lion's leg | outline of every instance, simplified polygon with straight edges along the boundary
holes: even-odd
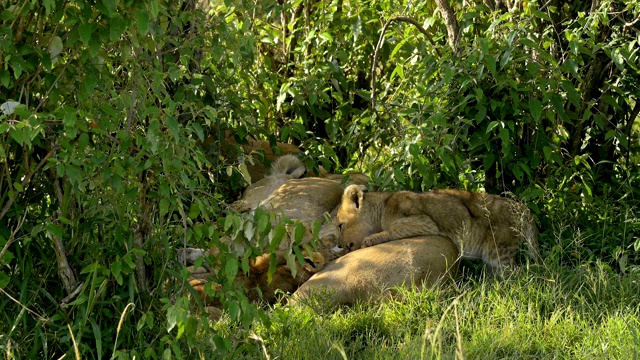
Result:
[[[414,216],[408,216],[394,221],[383,231],[368,236],[364,238],[361,247],[368,247],[395,240],[426,235],[440,235],[440,230],[431,217],[426,215],[416,215]]]

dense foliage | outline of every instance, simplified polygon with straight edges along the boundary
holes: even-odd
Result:
[[[309,166],[366,172],[382,189],[423,191],[444,186],[513,194],[529,203],[536,216],[545,255],[571,268],[598,258],[622,273],[637,271],[640,261],[640,171],[639,93],[640,3],[633,1],[470,1],[448,5],[446,0],[410,2],[402,5],[389,1],[221,1],[11,0],[0,4],[0,348],[10,358],[51,358],[76,352],[86,358],[182,356],[204,330],[219,351],[232,351],[239,345],[189,313],[189,303],[175,249],[186,246],[221,247],[220,281],[225,288],[225,308],[245,328],[257,317],[270,321],[263,311],[250,305],[229,279],[262,249],[249,248],[240,262],[219,240],[225,234],[244,244],[247,237],[265,238],[271,230],[262,221],[255,231],[249,222],[225,210],[246,183],[246,164],[262,160],[261,154],[225,153],[222,140],[228,130],[240,144],[250,137],[298,144]]]

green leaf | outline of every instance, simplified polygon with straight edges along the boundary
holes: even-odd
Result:
[[[491,72],[493,77],[495,78],[497,75],[496,65],[496,61],[492,54],[487,54],[486,56],[487,62],[487,66]]]
[[[269,246],[269,251],[272,252],[279,246],[286,232],[286,228],[285,227],[282,223],[278,223],[274,228]]]
[[[400,79],[404,79],[404,73],[403,66],[400,64],[396,66],[390,77],[390,81],[392,81],[397,75]]]
[[[624,59],[621,53],[620,49],[614,49],[611,54],[611,58],[615,64],[618,69],[618,70],[623,71],[624,69]]]
[[[0,289],[5,288],[9,283],[11,278],[4,272],[2,271],[0,271]],[[6,257],[6,252],[5,255]]]
[[[116,15],[111,19],[110,26],[110,39],[112,42],[118,40],[124,32],[126,29],[127,25],[125,19],[120,16],[121,15]]]
[[[166,118],[166,124],[173,136],[176,141],[180,140],[178,128],[179,130],[179,125],[177,121],[174,117],[170,116]]]
[[[63,49],[63,45],[62,40],[59,36],[56,36],[52,37],[50,42],[48,51],[52,62],[55,62],[57,56],[61,53]]]
[[[0,84],[6,88],[9,88],[11,80],[10,72],[7,70],[4,70],[0,71]]]
[[[246,239],[248,240],[252,240],[255,234],[255,231],[254,226],[252,221],[247,221],[244,225],[244,234]]]
[[[13,140],[17,142],[20,146],[23,146],[25,141],[24,136],[23,129],[13,128],[10,131],[10,135]]]
[[[91,95],[94,91],[94,90],[98,83],[98,78],[95,76],[91,75],[86,78],[84,83],[83,86],[84,87],[87,94],[87,95]]]
[[[323,39],[328,42],[332,42],[333,40],[333,38],[329,32],[324,32],[320,34],[319,33],[319,37]]]
[[[198,138],[200,141],[204,141],[204,132],[200,124],[195,122],[191,124],[191,127],[198,137]]]
[[[296,222],[294,226],[295,226],[294,231],[294,240],[296,244],[297,244],[301,243],[307,230],[305,226],[301,223],[300,222]]]
[[[491,121],[487,127],[486,133],[490,133],[494,128],[500,124],[500,122],[498,121]]]
[[[50,12],[55,9],[55,0],[43,0],[43,4],[45,8],[45,15],[48,16],[52,13]]]
[[[15,15],[12,11],[6,10],[5,10],[0,13],[0,20],[12,20],[16,18],[16,13]]]
[[[63,122],[65,130],[65,135],[70,138],[75,138],[77,131],[77,125],[76,123],[77,119],[75,110],[70,108],[65,109],[65,113],[63,118]]]
[[[566,95],[569,100],[575,107],[579,107],[580,103],[580,96],[574,86],[570,81],[566,80],[562,80],[561,83],[562,88],[566,91]]]
[[[197,202],[193,202],[190,207],[189,212],[189,218],[193,220],[197,218],[200,213],[200,208]]]
[[[159,13],[160,9],[159,5],[157,0],[153,0],[149,2],[150,9],[151,11],[152,19],[156,19]]]
[[[475,117],[474,116],[477,125],[483,122],[486,118],[487,110],[486,106],[480,104],[476,106],[477,111]]]
[[[531,99],[529,102],[529,109],[532,116],[535,121],[539,121],[541,117],[542,113],[542,106],[541,102],[537,99]]]
[[[80,23],[78,29],[80,39],[86,47],[87,44],[88,45],[91,38],[91,35],[93,31],[93,24],[87,21],[87,22]]]
[[[237,215],[229,214],[228,214],[225,219],[224,226],[223,224],[223,229],[225,232],[229,230],[233,224],[233,220],[236,216]]]
[[[568,72],[574,76],[575,78],[579,78],[578,70],[579,70],[578,64],[576,62],[573,58],[568,58],[563,64],[563,66],[567,72]]]
[[[168,199],[161,199],[159,205],[160,215],[163,216],[167,214],[169,210],[169,205],[170,203]]]
[[[78,138],[78,150],[81,151],[85,149],[89,143],[89,134],[83,132]]]
[[[555,94],[551,97],[551,102],[555,110],[556,110],[556,114],[563,120],[571,123],[571,122],[565,111],[564,107],[564,103],[562,99],[559,95]]]
[[[238,263],[239,262],[234,259],[230,259],[226,262],[225,267],[225,275],[229,283],[233,282],[238,274],[238,267],[239,269]]]
[[[116,8],[116,0],[102,0],[102,3],[107,11],[106,15],[107,15],[110,17],[117,13]]]
[[[102,359],[102,333],[100,330],[100,328],[93,319],[88,319],[91,323],[91,328],[93,331],[93,336],[96,340],[95,345],[96,343],[96,354],[98,355],[98,359]]]
[[[294,253],[289,253],[285,255],[287,265],[288,265],[291,272],[291,275],[295,278],[297,271],[296,261],[296,257]]]
[[[138,9],[135,14],[136,22],[139,31],[141,35],[145,35],[147,33],[149,24],[149,14],[146,9]]]
[[[505,52],[502,57],[500,63],[500,69],[503,69],[510,60],[511,58],[511,51],[510,49],[506,51]]]
[[[238,168],[244,179],[249,184],[253,183],[247,166],[244,162],[238,165]]]

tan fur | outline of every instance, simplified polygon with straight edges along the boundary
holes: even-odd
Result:
[[[367,175],[363,174],[354,173],[348,174],[336,174],[327,172],[324,168],[320,167],[318,176],[324,178],[336,181],[342,184],[343,183],[347,185],[352,185],[350,184],[359,185],[367,185],[370,179]]]
[[[269,175],[256,182],[252,183],[245,191],[239,200],[231,204],[231,208],[239,212],[252,211],[256,209],[260,204],[283,184],[292,179],[296,179],[301,177],[306,173],[306,168],[302,162],[294,155],[286,155],[276,159],[272,164]]]
[[[363,174],[332,174],[322,171],[319,177],[302,178],[306,171],[304,164],[295,155],[284,155],[273,162],[269,175],[249,186],[238,201],[231,204],[232,209],[239,212],[253,211],[260,206],[269,206],[273,209],[285,210],[286,216],[291,219],[302,219],[292,208],[302,209],[310,206],[315,209],[322,209],[322,213],[313,215],[318,219],[324,212],[333,210],[339,204],[343,189],[340,185],[344,182],[345,186],[351,184],[367,185],[369,178]],[[339,189],[338,199],[335,198],[337,189]],[[300,181],[289,181],[294,179],[300,179]],[[329,195],[328,200],[325,195]]]
[[[532,256],[537,260],[537,231],[528,208],[512,200],[493,195],[457,190],[438,190],[425,193],[402,192],[380,193],[367,193],[363,187],[355,185],[346,188],[340,205],[331,225],[325,228],[322,233],[323,241],[336,243],[352,250],[375,245],[398,239],[424,235],[438,235],[447,237],[455,243],[465,257],[479,257],[493,270],[501,270],[504,266],[512,264],[519,245],[526,239]]]
[[[252,181],[255,182],[263,178],[268,173],[269,169],[258,159],[262,159],[262,155],[256,155],[257,152],[264,154],[264,160],[273,162],[282,155],[299,153],[300,149],[295,145],[286,143],[276,142],[274,148],[269,141],[260,139],[256,140],[246,136],[246,144],[238,144],[229,131],[225,131],[224,141],[220,144],[217,138],[213,136],[208,137],[203,144],[204,147],[214,150],[219,147],[223,155],[227,158],[237,158],[240,154],[238,151],[238,146],[242,148],[242,152],[246,155],[252,155],[253,161],[244,161]]]
[[[242,199],[233,205],[236,210],[252,211],[259,206],[266,210],[277,214],[276,220],[282,217],[302,222],[308,229],[303,242],[311,241],[310,229],[313,222],[324,219],[324,214],[332,211],[339,205],[344,189],[339,182],[323,178],[306,178],[281,180],[290,175],[296,176],[300,173],[296,164],[303,165],[296,157],[288,156],[280,159],[272,166],[271,174],[247,189]],[[284,255],[289,251],[289,243],[284,240],[276,251],[276,272],[272,276],[272,282],[268,282],[269,253],[259,256],[251,266],[248,274],[239,273],[235,282],[245,289],[250,300],[256,301],[260,298],[259,294],[263,293],[263,301],[272,302],[276,300],[276,289],[291,293],[314,273],[323,267],[325,263],[342,254],[320,244],[317,252],[308,256],[305,266],[297,266],[296,277],[292,275],[291,269],[287,266]],[[213,283],[192,277],[194,287],[205,300],[205,305],[216,305],[216,299],[206,299],[204,286],[212,286]],[[182,254],[186,258],[206,252],[190,249],[189,253]],[[217,255],[218,249],[214,248],[209,250],[210,255]],[[210,277],[214,273],[207,273]]]
[[[383,296],[389,294],[392,288],[403,285],[414,286],[418,288],[433,285],[446,276],[455,276],[457,270],[459,250],[449,239],[438,236],[423,236],[414,238],[390,241],[371,247],[359,249],[341,257],[330,263],[304,283],[293,295],[290,304],[302,302],[311,296],[327,296],[321,299],[331,305],[350,305],[359,301],[364,302],[378,299]]]
[[[240,200],[232,204],[231,208],[240,212],[250,212],[260,207],[277,215],[275,221],[279,221],[282,217],[299,221],[307,228],[303,243],[311,240],[311,225],[318,220],[323,221],[325,214],[335,210],[340,203],[344,189],[340,182],[321,177],[299,178],[306,170],[303,163],[296,156],[288,155],[279,158],[273,163],[269,175],[248,187]],[[257,301],[261,292],[264,301],[274,302],[276,290],[292,293],[299,285],[324,266],[325,263],[343,254],[329,247],[319,244],[316,252],[307,257],[307,265],[298,266],[295,278],[286,263],[284,255],[289,251],[290,244],[283,240],[276,252],[277,265],[275,274],[272,275],[272,282],[268,282],[267,272],[269,264],[269,254],[260,255],[251,266],[248,274],[239,273],[235,282],[244,288],[250,300]],[[194,287],[205,300],[205,305],[215,305],[215,299],[205,299],[204,287],[214,284],[192,276]],[[205,250],[189,249],[179,255],[186,260],[205,253]],[[208,252],[215,257],[219,251],[215,247]],[[369,179],[363,174],[359,179]]]

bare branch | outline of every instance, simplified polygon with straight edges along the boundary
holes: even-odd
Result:
[[[61,300],[60,305],[63,309],[64,308],[68,307],[69,302],[70,302],[79,294],[82,289],[84,285],[84,282],[79,284],[78,285],[74,291],[72,292],[67,296]]]

